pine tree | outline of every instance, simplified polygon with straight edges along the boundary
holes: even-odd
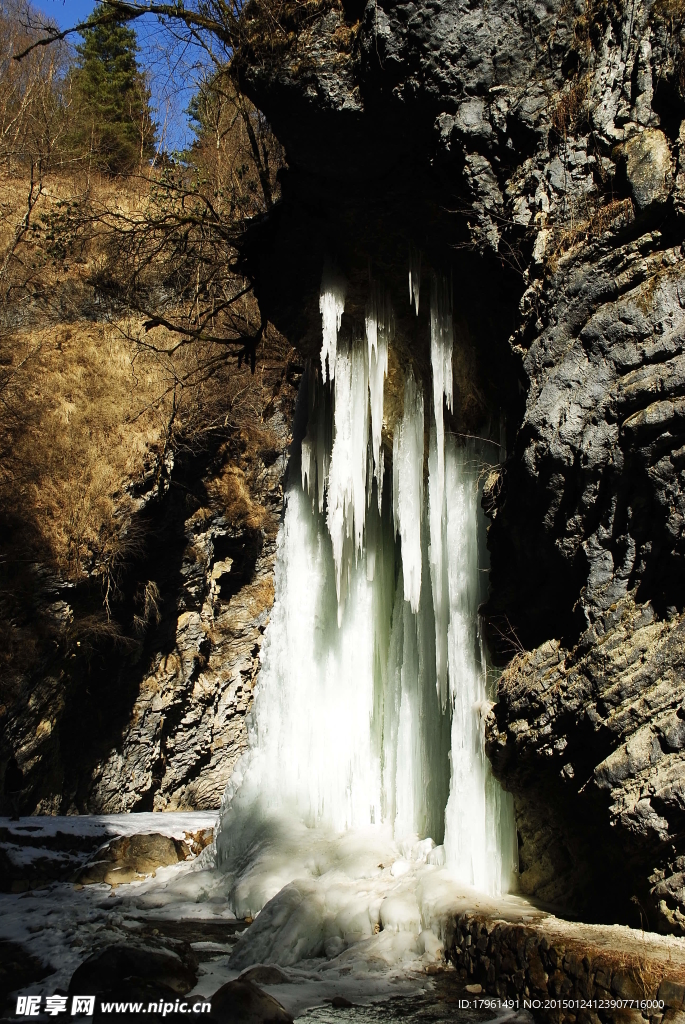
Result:
[[[154,151],[155,127],[150,108],[150,93],[137,61],[138,47],[134,30],[120,17],[97,25],[97,19],[104,13],[102,4],[97,4],[89,19],[92,24],[81,31],[83,42],[76,47],[77,59],[72,79],[76,125],[74,141],[80,153],[109,173],[115,174],[129,171],[151,157]]]

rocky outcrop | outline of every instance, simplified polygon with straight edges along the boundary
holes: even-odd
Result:
[[[121,837],[110,842],[104,850],[98,851],[97,857],[80,871],[76,877],[76,882],[82,885],[104,883],[113,886],[140,879],[148,875],[154,875],[158,867],[173,865],[185,860],[189,853],[189,848],[183,841],[156,833]]]
[[[527,405],[493,510],[494,522],[490,532],[493,592],[488,613],[508,619],[526,647],[553,636],[576,636],[626,593],[637,590],[638,600],[651,599],[660,614],[682,605],[683,513],[682,452],[685,436],[680,412],[685,315],[681,299],[685,285],[685,264],[680,244],[672,245],[664,229],[641,234],[621,207],[600,238],[580,241],[527,289],[520,303],[524,320],[511,341],[518,347],[528,383]]]
[[[289,433],[287,425],[279,414],[269,426],[274,430],[266,461],[260,453],[241,466],[241,460],[227,460],[219,474],[208,485],[220,494],[228,488],[230,500],[235,490],[247,504],[238,527],[218,502],[214,508],[200,507],[184,522],[185,549],[181,565],[175,637],[172,650],[155,652],[152,672],[143,678],[121,743],[94,769],[87,808],[110,813],[134,809],[168,810],[217,807],[236,761],[247,745],[246,715],[251,705],[252,690],[259,666],[261,640],[273,599],[273,571],[276,535],[280,518]]]
[[[630,598],[618,602],[600,617],[572,651],[565,650],[557,639],[516,657],[500,678],[498,702],[489,721],[488,752],[497,774],[516,795],[520,835],[520,882],[522,891],[567,908],[587,920],[642,918],[643,927],[685,935],[685,860],[681,852],[685,813],[685,627],[682,614],[660,619],[650,605],[638,605]]]
[[[128,529],[135,540],[134,555],[120,573],[110,619],[102,623],[100,586],[86,579],[79,587],[62,586],[57,580],[44,598],[54,612],[53,655],[11,708],[3,708],[2,759],[5,813],[58,813],[217,808],[235,762],[247,743],[246,716],[250,708],[263,632],[273,600],[272,576],[296,387],[284,380],[262,422],[226,432],[208,433],[202,444],[168,453],[161,473],[154,462],[143,480],[129,482],[138,507]]]

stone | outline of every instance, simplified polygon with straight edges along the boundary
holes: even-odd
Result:
[[[126,994],[133,991],[150,993],[153,999],[155,993],[168,998],[186,995],[196,985],[197,977],[194,970],[178,956],[166,951],[156,950],[134,944],[108,946],[92,954],[73,973],[69,986],[69,994],[96,994],[111,993],[114,999],[137,998]]]
[[[611,989],[612,993],[621,999],[632,1000],[636,1000],[643,999],[645,995],[644,988],[630,972],[619,970],[614,973],[612,980]]]
[[[94,884],[103,882],[112,885],[123,884],[150,875],[154,875],[158,867],[171,865],[187,859],[190,850],[182,841],[156,833],[144,833],[112,840],[103,850],[98,851],[97,859],[88,864],[77,873],[75,880],[82,885]]]
[[[6,940],[0,940],[0,1012],[5,1009],[5,1001],[12,992],[25,990],[53,972],[53,968],[37,959],[27,948],[18,943]]]
[[[264,965],[257,965],[246,970],[241,973],[237,980],[253,982],[257,985],[278,985],[291,983],[291,980],[287,973],[278,966],[274,964],[266,964]]]
[[[665,979],[660,985],[658,991],[658,998],[663,1001],[666,1007],[678,1009],[685,1006],[685,983],[679,983],[669,979]]]
[[[226,984],[211,996],[212,1018],[219,1024],[292,1024],[293,1019],[278,1001],[263,991],[252,981],[237,980]]]
[[[632,197],[638,207],[642,210],[654,203],[663,203],[667,200],[673,185],[673,163],[671,151],[665,135],[660,129],[647,128],[623,144],[621,152],[625,163],[625,171]]]

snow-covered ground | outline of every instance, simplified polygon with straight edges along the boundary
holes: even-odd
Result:
[[[227,963],[232,949],[248,927],[248,922],[236,920],[228,905],[229,879],[213,867],[210,850],[199,857],[157,870],[154,876],[113,887],[103,884],[81,886],[61,880],[27,892],[0,895],[0,939],[16,941],[53,971],[23,991],[45,995],[67,990],[73,972],[92,952],[107,945],[134,941],[159,949],[166,942],[185,938],[200,962],[194,994],[209,996],[241,972]],[[418,951],[414,936],[388,930],[332,959],[318,957],[284,968],[278,984],[259,984],[295,1016],[339,996],[359,1005],[399,997],[417,999],[433,987],[440,960],[428,950]],[[23,849],[27,865],[31,860],[30,850],[40,851],[40,844],[60,835],[73,837],[75,847],[86,836],[105,843],[117,836],[156,832],[179,839],[215,825],[216,813],[154,813],[56,818],[25,818],[16,823],[0,818],[0,826],[11,845]],[[524,917],[525,901],[515,901]]]

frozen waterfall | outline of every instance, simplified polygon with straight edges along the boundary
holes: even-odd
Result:
[[[278,539],[274,606],[264,639],[258,683],[249,728],[250,748],[237,767],[225,795],[216,861],[228,877],[234,910],[242,916],[262,914],[246,934],[244,956],[293,963],[304,956],[332,955],[381,931],[404,932],[405,924],[394,925],[388,893],[405,873],[420,872],[423,887],[439,877],[495,895],[509,891],[516,868],[516,842],[512,803],[491,775],[483,744],[483,719],[488,709],[487,668],[478,619],[484,566],[476,448],[460,445],[445,431],[444,406],[452,408],[452,291],[446,280],[434,279],[430,309],[432,381],[427,453],[423,386],[409,367],[405,373],[402,410],[392,436],[392,482],[385,478],[383,402],[393,315],[378,286],[371,286],[363,336],[341,338],[345,287],[324,278],[320,303],[323,339],[321,370],[309,366],[299,394],[300,443],[291,460],[283,525]],[[430,914],[421,903],[413,918],[402,903],[401,920],[410,919],[417,936],[430,933]],[[420,264],[415,255],[410,276],[410,297],[417,314]],[[417,904],[416,883],[406,882],[406,900]]]

